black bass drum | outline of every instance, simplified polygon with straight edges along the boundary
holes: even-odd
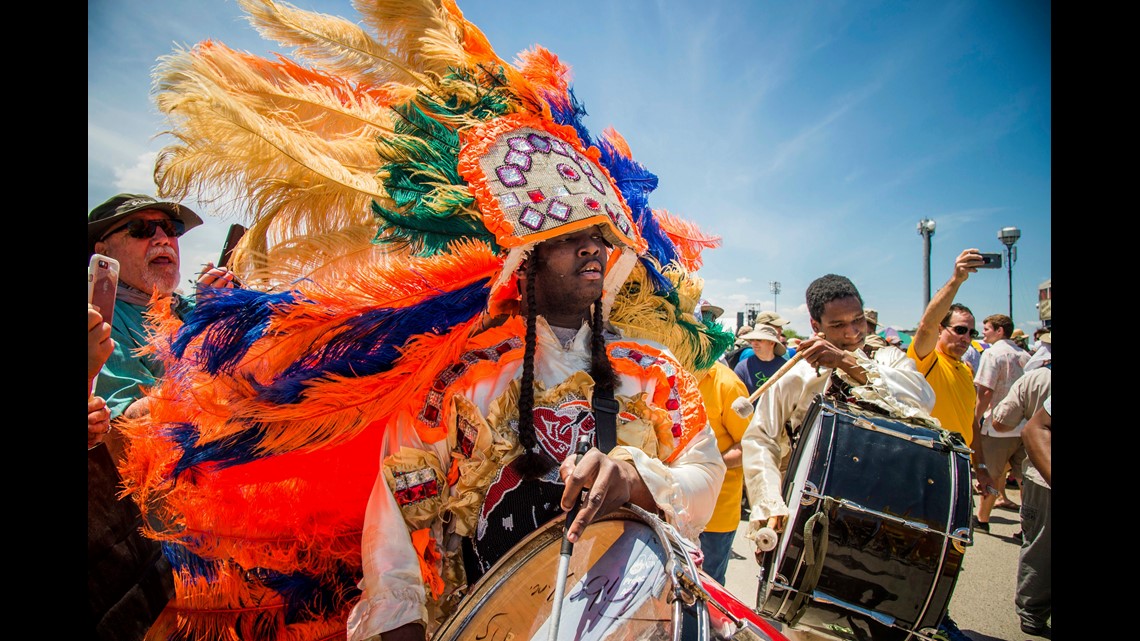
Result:
[[[784,478],[784,498],[792,513],[776,548],[761,557],[762,574],[757,601],[758,613],[793,627],[811,629],[832,637],[852,639],[929,639],[946,612],[962,562],[965,547],[971,544],[970,517],[972,509],[970,451],[957,433],[902,421],[818,395],[807,413]]]

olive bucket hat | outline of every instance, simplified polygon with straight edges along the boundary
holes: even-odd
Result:
[[[112,197],[90,211],[88,221],[88,259],[95,253],[95,244],[126,217],[136,212],[151,209],[158,210],[166,213],[173,219],[181,220],[187,231],[202,224],[202,219],[190,208],[173,202],[161,201],[146,195],[125,193],[121,193]]]

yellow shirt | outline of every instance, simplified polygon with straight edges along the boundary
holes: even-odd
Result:
[[[739,416],[731,408],[732,402],[739,397],[748,398],[747,387],[732,370],[718,361],[700,380],[698,388],[703,398],[709,423],[716,437],[718,449],[722,454],[735,444],[739,444],[750,420]],[[704,531],[723,532],[735,531],[741,519],[741,502],[743,487],[743,467],[729,467],[726,473],[713,514]]]
[[[972,428],[976,401],[976,391],[973,380],[973,372],[966,363],[942,352],[937,347],[921,360],[916,356],[913,342],[908,346],[907,355],[916,362],[919,372],[923,373],[934,391],[936,398],[934,407],[930,414],[939,420],[943,428],[962,434],[967,445],[971,447],[973,432]]]

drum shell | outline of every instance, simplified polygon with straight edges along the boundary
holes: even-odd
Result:
[[[944,615],[961,567],[964,545],[955,539],[968,531],[971,506],[969,457],[964,447],[952,449],[941,440],[941,431],[903,422],[818,397],[805,420],[785,476],[784,497],[792,511],[781,546],[767,556],[760,614],[784,621],[794,618],[793,599],[801,590],[810,596],[796,627],[816,627],[835,633],[836,628],[865,627],[875,639],[905,636],[906,631],[935,627]],[[807,574],[804,525],[825,515],[828,523],[827,548],[815,586],[802,585]],[[795,488],[797,475],[804,486]]]
[[[559,640],[590,640],[653,641],[672,638],[682,625],[686,628],[681,638],[698,640],[789,641],[769,622],[761,618],[695,565],[686,550],[691,546],[656,516],[629,504],[616,511],[597,518],[586,528],[572,552],[558,635]],[[557,560],[560,550],[565,518],[560,516],[521,540],[476,583],[432,636],[433,641],[456,641],[468,639],[547,640],[555,590]],[[680,603],[673,599],[682,592]]]
[[[675,624],[670,596],[671,582],[666,572],[674,546],[649,524],[650,518],[623,509],[598,518],[585,529],[571,556],[568,583],[559,630],[559,639],[597,638],[643,640],[670,638]],[[432,637],[434,641],[455,641],[472,638],[546,639],[557,577],[558,562],[565,519],[563,515],[527,536],[502,557],[468,592],[451,616]],[[622,606],[635,600],[629,597],[635,591],[641,594],[638,607]],[[576,608],[585,600],[589,605]]]

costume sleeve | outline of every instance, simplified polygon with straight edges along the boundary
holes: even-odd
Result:
[[[920,410],[927,415],[933,410],[936,398],[934,390],[919,371],[914,361],[903,352],[895,347],[887,347],[876,350],[874,359],[868,359],[874,367],[868,370],[868,383],[878,390],[881,394],[888,395],[904,405]],[[860,350],[857,357],[866,357]]]
[[[800,362],[774,384],[758,399],[754,413],[742,439],[742,456],[746,492],[751,506],[750,527],[759,528],[772,516],[788,515],[789,511],[782,497],[781,485],[782,475],[780,468],[781,462],[790,451],[790,443],[783,426],[791,417],[807,383],[805,376],[815,376],[815,370],[805,362]]]
[[[382,471],[377,475],[366,509],[362,539],[362,561],[363,577],[359,583],[362,594],[348,617],[347,628],[349,641],[362,641],[411,622],[427,621],[426,594],[420,568],[419,557],[412,543],[406,523]],[[387,440],[385,451],[392,449]]]
[[[680,454],[668,464],[647,454],[636,447],[621,446],[617,447],[627,453],[652,494],[666,521],[675,527],[686,538],[695,541],[712,516],[725,474],[726,468],[711,427],[707,425],[688,441]]]

